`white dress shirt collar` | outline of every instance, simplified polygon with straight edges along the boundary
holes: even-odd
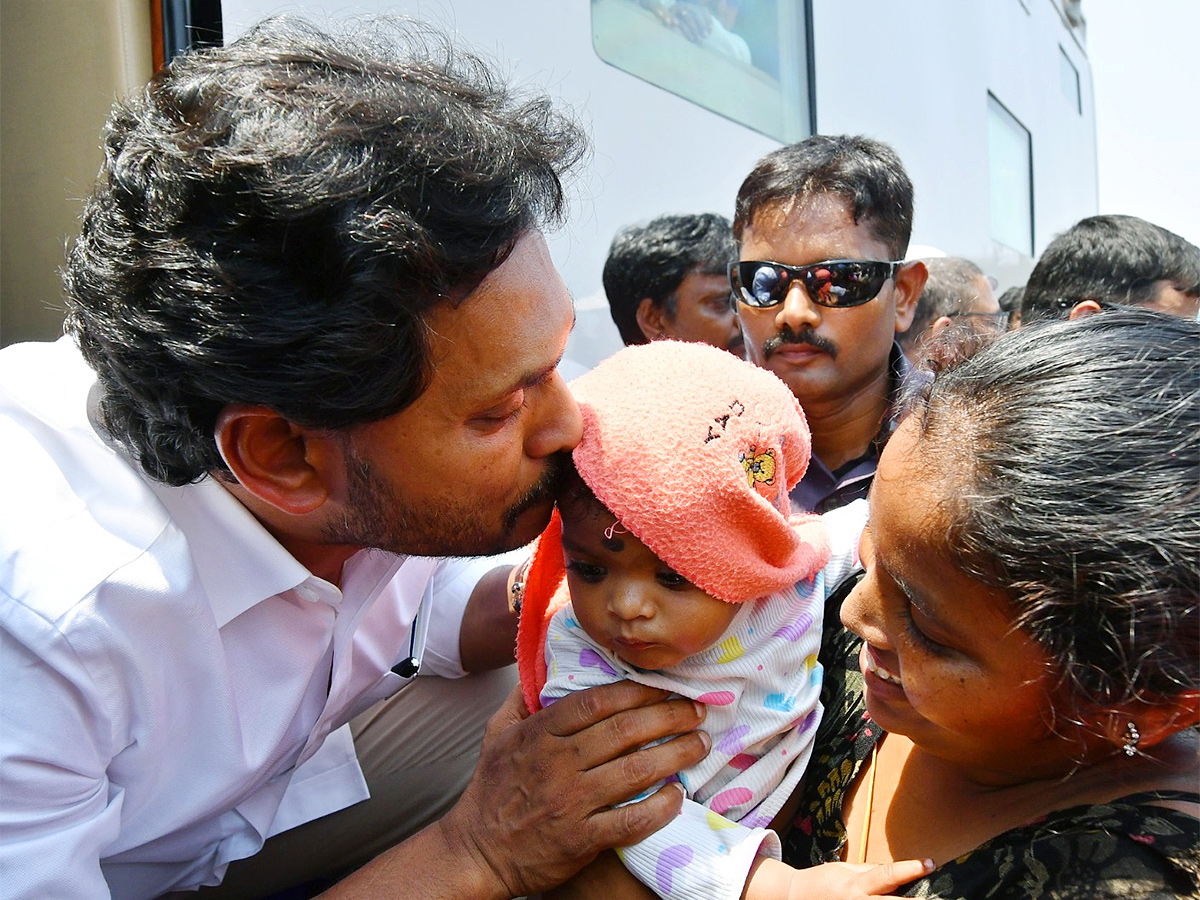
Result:
[[[313,574],[281,546],[252,513],[216,480],[210,477],[197,483],[174,487],[154,482],[148,482],[176,525],[188,535],[190,549],[199,575],[211,604],[217,627],[222,627],[263,599],[294,589],[304,598],[337,604],[341,592]]]

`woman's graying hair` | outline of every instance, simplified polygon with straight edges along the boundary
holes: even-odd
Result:
[[[502,82],[482,60],[452,48],[446,38],[415,24],[383,19],[357,22],[355,31],[330,35],[300,20],[281,17],[261,25],[228,47],[185,53],[156,75],[142,94],[115,106],[104,133],[105,158],[64,275],[68,296],[68,328],[103,383],[102,423],[154,479],[177,485],[226,469],[213,437],[217,415],[229,403],[263,404],[303,427],[335,429],[386,417],[410,405],[423,391],[431,374],[425,316],[438,301],[459,302],[505,259],[521,234],[565,215],[563,174],[586,153],[586,139],[573,121],[555,112],[546,96],[521,94]]]
[[[1105,312],[1076,321],[1039,324],[1004,336],[962,361],[943,361],[933,380],[908,401],[921,421],[923,438],[947,449],[959,469],[950,480],[962,494],[950,500],[950,553],[966,573],[1007,593],[1015,607],[1017,624],[1048,652],[1065,695],[1075,701],[1077,714],[1114,707],[1127,701],[1161,702],[1200,685],[1200,323],[1133,308]]]

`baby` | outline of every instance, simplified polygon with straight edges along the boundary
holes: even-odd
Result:
[[[803,476],[810,454],[810,434],[792,392],[771,373],[707,345],[661,341],[622,350],[571,385],[584,417],[584,433],[551,523],[540,539],[524,581],[517,653],[525,700],[532,711],[572,691],[627,678],[706,703],[712,750],[705,760],[677,775],[686,796],[680,816],[647,840],[617,851],[628,869],[663,898],[702,898],[855,896],[887,890],[926,873],[922,862],[899,863],[889,877],[878,868],[837,864],[796,871],[779,862],[779,839],[767,828],[804,773],[821,713],[819,648],[824,600],[853,565],[867,510],[864,500],[822,517],[790,513],[788,492]]]

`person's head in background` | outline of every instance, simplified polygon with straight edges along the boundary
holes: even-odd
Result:
[[[988,276],[970,260],[958,257],[923,258],[929,277],[917,303],[912,322],[907,331],[898,335],[898,342],[911,362],[918,363],[925,345],[948,329],[958,329],[974,333],[1006,330],[1008,317],[1001,309],[995,297]]]
[[[742,335],[731,304],[727,268],[736,253],[730,223],[723,216],[709,213],[661,216],[643,225],[628,226],[616,234],[603,270],[603,284],[614,321],[626,346],[664,338],[705,343],[743,355]]]
[[[1137,217],[1125,215],[1099,215],[1083,219],[1051,240],[1030,275],[1021,302],[1021,324],[1026,325],[1046,319],[1060,319],[1095,312],[1110,306],[1140,306],[1193,319],[1200,310],[1200,249],[1173,232]]]
[[[1017,285],[1005,289],[997,298],[997,303],[1001,311],[1008,316],[1007,326],[1008,330],[1015,330],[1020,327],[1020,320],[1021,306],[1024,289],[1024,285]]]

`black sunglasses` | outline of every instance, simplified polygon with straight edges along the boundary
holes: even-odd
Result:
[[[842,259],[825,261],[798,267],[770,261],[743,261],[730,264],[729,274],[734,296],[743,303],[756,308],[767,308],[783,303],[793,282],[800,280],[810,300],[819,305],[834,308],[846,308],[863,304],[877,297],[887,280],[892,277],[903,261],[887,261]]]

